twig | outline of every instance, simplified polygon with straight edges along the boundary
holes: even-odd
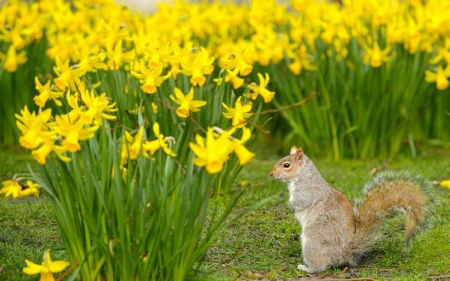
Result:
[[[433,276],[427,276],[427,279],[434,280],[435,280],[446,279],[444,280],[450,279],[450,275],[435,275]]]
[[[0,268],[0,274],[2,271],[5,266],[4,263]]]
[[[283,107],[277,109],[273,109],[262,111],[258,113],[253,114],[255,115],[260,115],[272,113],[277,113],[296,107],[302,105],[307,102],[318,93],[314,92],[307,97],[303,100],[293,104]]]

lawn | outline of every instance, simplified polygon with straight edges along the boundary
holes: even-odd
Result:
[[[216,241],[209,250],[196,279],[205,280],[281,279],[298,278],[306,280],[311,277],[296,269],[298,264],[302,263],[301,250],[299,239],[300,228],[287,206],[288,195],[287,188],[281,183],[273,181],[268,174],[272,166],[281,155],[262,153],[271,147],[260,144],[256,150],[258,157],[243,169],[236,182],[236,188],[243,188],[244,192],[232,216],[239,218],[232,220],[220,233]],[[367,256],[367,262],[358,268],[343,269],[331,269],[319,276],[333,279],[346,278],[357,280],[449,280],[450,274],[450,207],[447,203],[450,199],[450,190],[435,186],[435,199],[430,208],[432,213],[425,228],[415,239],[410,251],[404,250],[404,221],[402,217],[392,219],[383,224]],[[26,258],[39,263],[44,251],[50,248],[53,259],[66,259],[53,212],[46,197],[16,200],[0,199],[0,280],[36,280],[36,277],[25,276],[22,272]],[[450,158],[448,153],[423,153],[416,159],[404,158],[392,160],[380,159],[367,161],[353,160],[332,161],[312,159],[326,180],[352,200],[362,195],[361,186],[370,178],[369,173],[375,168],[380,168],[396,170],[405,169],[422,174],[434,182],[450,177]],[[0,168],[0,178],[5,179],[16,173],[26,171],[30,159],[28,152],[16,147],[3,146],[0,150],[0,158],[4,160]],[[216,195],[212,204],[219,209],[227,199],[227,195]],[[263,201],[258,208],[252,206]],[[247,181],[243,187],[241,181]]]

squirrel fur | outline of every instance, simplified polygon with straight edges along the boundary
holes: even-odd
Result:
[[[430,199],[425,192],[428,183],[419,176],[413,176],[403,173],[387,173],[373,178],[365,187],[365,198],[353,207],[346,197],[327,183],[322,177],[313,163],[301,150],[293,147],[290,154],[277,162],[269,174],[274,178],[287,183],[290,195],[289,206],[294,213],[302,228],[301,238],[303,258],[305,265],[300,264],[298,268],[309,273],[319,273],[330,267],[343,265],[356,266],[372,240],[383,219],[399,212],[403,213],[406,218],[406,239],[409,244],[425,219],[427,211],[426,203]]]

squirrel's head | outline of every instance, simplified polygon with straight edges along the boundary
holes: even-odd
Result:
[[[278,161],[272,169],[270,175],[276,179],[284,182],[288,182],[295,178],[297,173],[301,168],[303,164],[305,155],[301,149],[297,149],[295,146],[290,149],[290,155],[287,156]]]

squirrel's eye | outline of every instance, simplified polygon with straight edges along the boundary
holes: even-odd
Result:
[[[285,162],[283,165],[284,168],[290,168],[291,164],[289,162]]]

